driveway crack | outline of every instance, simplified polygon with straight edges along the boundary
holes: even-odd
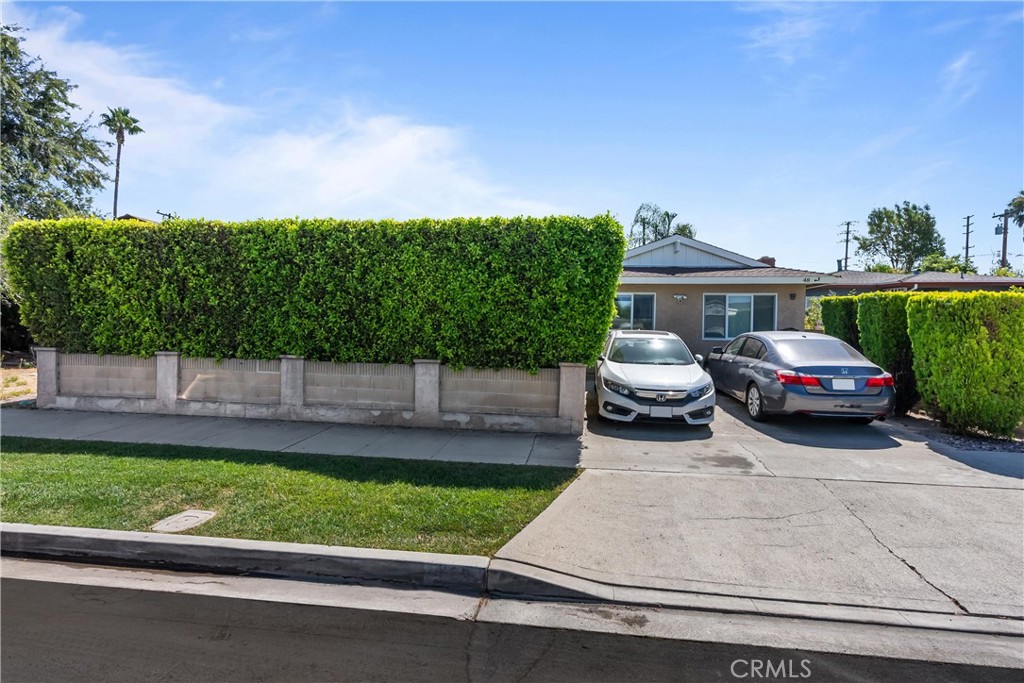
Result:
[[[765,517],[753,516],[708,517],[686,518],[693,521],[721,521],[742,520],[765,521],[771,521],[789,519],[797,516],[817,514],[824,511],[829,508],[825,507],[820,509],[815,510],[798,512],[780,516],[769,516]]]
[[[962,603],[928,579],[915,567],[902,557],[895,552],[877,536],[873,529],[834,491],[823,481],[818,480],[827,491],[842,504],[851,515],[860,522],[865,529],[869,532],[877,543],[909,569],[929,586],[944,596],[958,608],[970,616],[971,612]]]
[[[749,453],[770,475],[774,477],[777,476],[758,456],[756,453],[741,442],[737,442],[738,446]]]

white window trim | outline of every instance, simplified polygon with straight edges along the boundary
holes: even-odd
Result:
[[[706,336],[706,298],[709,296],[726,296],[726,307],[728,310],[728,297],[733,296],[770,296],[774,298],[772,330],[778,329],[778,293],[766,292],[704,292],[702,295],[702,312],[701,316],[702,338],[703,341],[716,341],[728,343],[740,335],[710,338]],[[728,313],[726,313],[725,322],[725,332],[728,333]],[[752,298],[751,319],[751,329],[753,326],[753,300]]]
[[[616,298],[623,296],[648,295],[652,297],[652,329],[657,331],[656,319],[657,321],[657,294],[654,292],[616,292]],[[635,305],[631,302],[631,313],[630,328],[617,328],[620,329],[635,329],[633,326],[633,312],[635,309]]]

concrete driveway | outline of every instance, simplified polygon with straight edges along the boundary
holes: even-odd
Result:
[[[1024,497],[1020,454],[953,452],[884,424],[867,426],[807,418],[780,419],[766,424],[751,423],[738,402],[719,396],[719,410],[711,428],[653,424],[611,424],[589,419],[582,443],[583,475],[548,509],[498,553],[498,558],[625,590],[643,588],[696,596],[723,596],[960,615],[1024,618]]]

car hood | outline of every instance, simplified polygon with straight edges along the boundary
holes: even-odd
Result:
[[[656,365],[616,363],[610,361],[605,364],[603,373],[611,379],[623,380],[633,388],[648,389],[688,389],[703,385],[711,381],[710,376],[696,363],[688,365]]]

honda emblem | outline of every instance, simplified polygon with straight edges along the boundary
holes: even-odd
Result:
[[[666,400],[666,394],[662,393],[658,393],[657,395],[656,393],[656,400],[659,402],[665,402]]]

